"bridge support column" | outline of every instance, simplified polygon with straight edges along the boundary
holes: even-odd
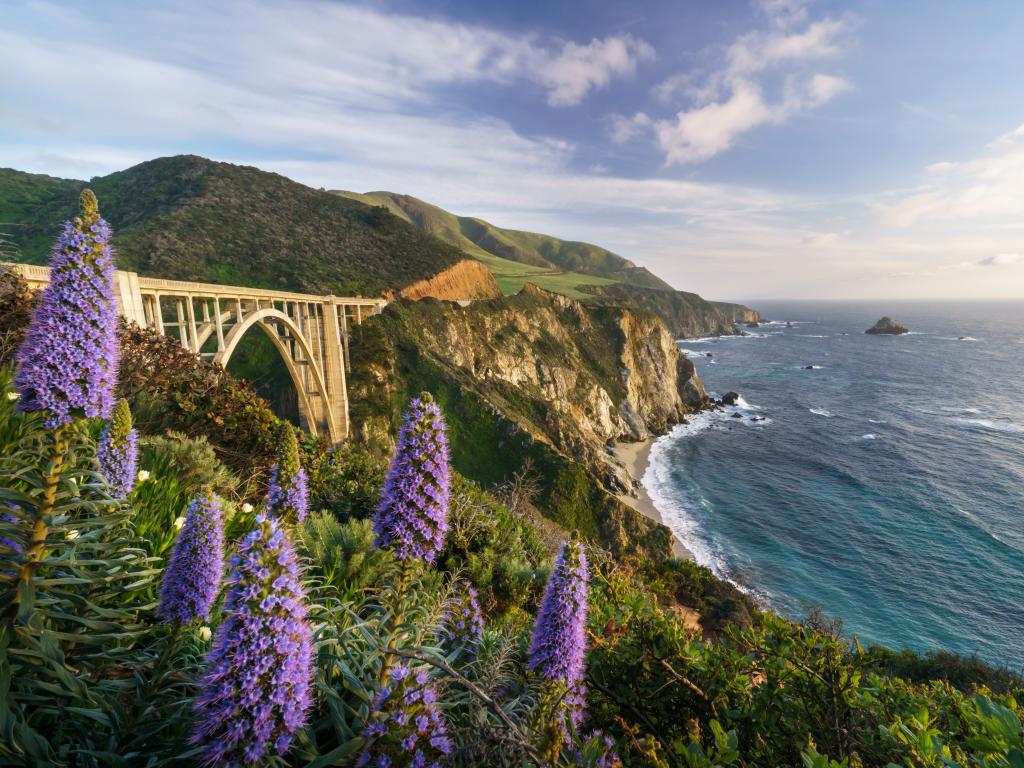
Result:
[[[327,391],[326,404],[332,411],[338,434],[331,437],[335,442],[349,438],[349,414],[347,390],[345,358],[342,345],[343,340],[339,319],[339,309],[344,314],[344,305],[339,303],[334,296],[326,296],[323,306],[323,331],[324,377]]]

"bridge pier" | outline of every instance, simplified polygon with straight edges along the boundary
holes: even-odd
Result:
[[[361,325],[364,318],[381,312],[387,301],[357,297],[320,296],[280,291],[139,277],[137,273],[117,270],[115,280],[119,311],[126,319],[165,335],[172,327],[183,347],[226,367],[243,336],[255,326],[266,333],[280,353],[299,396],[300,415],[306,428],[315,435],[322,435],[335,443],[349,437],[349,405],[346,374],[350,369],[349,344],[349,320]],[[33,290],[49,284],[49,268],[31,265],[0,263],[21,275]],[[165,317],[165,299],[173,310],[172,320]],[[215,340],[215,349],[205,350],[211,339]],[[198,319],[195,301],[202,302]]]

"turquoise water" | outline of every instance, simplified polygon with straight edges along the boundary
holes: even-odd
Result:
[[[680,341],[711,392],[740,391],[744,401],[724,414],[699,416],[656,443],[644,482],[667,522],[701,562],[782,612],[800,618],[814,605],[843,620],[846,632],[864,641],[923,650],[943,648],[1023,670],[1024,658],[1024,303],[762,303],[757,307],[776,322],[741,338]],[[884,314],[893,315],[913,332],[901,337],[869,337],[862,332]]]

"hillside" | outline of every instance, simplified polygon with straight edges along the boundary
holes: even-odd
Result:
[[[145,275],[321,293],[377,295],[396,291],[449,269],[465,259],[464,253],[383,210],[301,185],[282,176],[252,168],[207,160],[196,156],[177,156],[153,160],[88,182],[102,202],[105,216],[114,228],[120,266]],[[4,168],[0,172],[0,231],[8,233],[24,262],[44,263],[55,232],[63,221],[76,213],[78,195],[87,182],[28,174]],[[497,287],[483,275],[484,284],[474,287],[474,296],[497,294]]]
[[[587,243],[561,240],[548,235],[501,228],[481,219],[456,215],[412,196],[383,191],[364,193],[337,191],[340,196],[382,207],[489,265],[505,293],[517,292],[526,281],[575,298],[586,298],[576,289],[580,286],[620,283],[641,287],[671,290],[670,286],[647,270],[601,247]]]

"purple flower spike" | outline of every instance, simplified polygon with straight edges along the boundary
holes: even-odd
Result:
[[[81,196],[82,216],[66,224],[51,254],[50,283],[43,292],[17,357],[17,369],[14,382],[21,395],[18,408],[26,412],[46,411],[46,427],[53,428],[70,423],[77,416],[109,418],[113,409],[118,360],[117,319],[114,279],[115,268],[109,244],[111,230],[99,214],[95,194],[86,189]]]
[[[307,622],[299,563],[292,544],[276,516],[261,513],[256,519],[256,526],[239,543],[237,553],[231,560],[232,573],[229,579],[225,615],[207,660],[209,667],[203,678],[195,701],[196,723],[191,741],[204,747],[203,763],[212,766],[249,766],[258,764],[271,752],[284,756],[295,733],[305,725],[312,702],[313,651],[311,630]]]
[[[587,559],[582,542],[573,537],[564,546],[548,580],[544,597],[538,613],[531,645],[529,650],[528,669],[550,680],[566,686],[568,690],[565,700],[574,724],[578,727],[582,721],[586,705],[584,679],[585,668],[588,579]]]
[[[110,486],[115,498],[125,498],[133,491],[136,481],[138,442],[137,432],[132,426],[132,417],[127,401],[121,399],[115,409],[113,419],[105,428],[101,436],[97,451],[97,457],[101,473]]]
[[[451,476],[449,464],[449,450],[445,424],[440,409],[429,393],[425,393],[410,402],[400,433],[396,452],[386,479],[374,523],[378,547],[392,547],[400,560],[421,558],[429,563],[433,562],[443,547],[448,525],[448,510]]]
[[[356,762],[357,768],[442,768],[452,748],[445,721],[437,704],[437,694],[429,684],[429,677],[425,670],[413,671],[404,663],[392,670],[388,685],[379,692],[373,703],[373,713],[362,734],[367,743]]]
[[[285,423],[282,427],[277,463],[272,467],[266,501],[267,509],[279,518],[293,523],[303,521],[308,514],[309,498],[307,476],[305,469],[301,467],[297,440],[294,429]]]
[[[442,640],[446,651],[450,653],[461,648],[471,658],[475,656],[481,640],[484,624],[478,600],[478,594],[469,582],[461,580],[455,584],[453,596],[443,618]]]
[[[219,500],[214,494],[195,498],[187,510],[184,523],[163,575],[158,613],[162,619],[186,624],[197,618],[207,621],[223,576],[224,542],[222,512]]]

